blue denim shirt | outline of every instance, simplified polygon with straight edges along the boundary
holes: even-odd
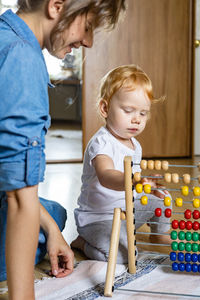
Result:
[[[34,140],[34,137],[39,137],[44,148],[44,136],[50,124],[48,92],[48,85],[50,85],[49,77],[41,48],[38,41],[33,33],[23,20],[10,10],[8,10],[0,16],[0,163],[5,162],[12,161],[12,157],[25,152],[29,148],[30,140]]]

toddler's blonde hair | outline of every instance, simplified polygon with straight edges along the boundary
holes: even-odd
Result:
[[[139,87],[143,88],[148,97],[151,102],[155,102],[159,101],[164,98],[162,97],[156,100],[153,94],[153,90],[152,83],[150,79],[146,73],[138,66],[133,64],[129,64],[131,65],[123,65],[113,69],[104,76],[101,81],[100,88],[97,105],[99,106],[99,102],[103,99],[107,101],[109,108],[109,104],[112,97],[119,89],[123,88],[129,91],[133,91],[137,88]]]

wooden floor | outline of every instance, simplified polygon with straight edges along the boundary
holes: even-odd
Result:
[[[45,181],[39,186],[39,195],[47,199],[54,200],[58,202],[64,206],[67,210],[68,214],[68,219],[63,234],[67,242],[70,243],[77,235],[73,212],[75,207],[77,206],[77,199],[79,195],[80,191],[81,183],[82,163],[69,163],[65,164],[47,164]],[[180,168],[173,167],[169,169],[169,173],[177,173],[181,176],[183,174],[187,173],[191,175],[191,177],[195,177],[200,173],[197,168],[186,168],[188,167]],[[170,164],[187,165],[191,165],[196,164],[200,161],[200,157],[196,157],[193,159],[168,159]],[[48,261],[44,261],[42,265],[36,267],[36,270],[35,274],[36,278],[40,278],[46,274],[42,271],[48,267]],[[76,253],[77,260],[85,258],[80,253]],[[0,299],[8,299],[6,295],[1,295]],[[0,287],[5,286],[7,282],[2,282],[4,283],[0,283]],[[197,181],[195,183],[193,180],[192,185],[199,185]],[[148,240],[148,236],[141,238],[143,240]],[[148,230],[147,226],[141,229],[144,230]],[[177,193],[172,193],[173,198]],[[172,183],[169,187],[173,187]],[[164,249],[160,249],[161,253]]]

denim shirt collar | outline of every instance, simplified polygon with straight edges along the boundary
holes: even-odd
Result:
[[[16,34],[17,35],[23,40],[28,42],[28,43],[32,45],[32,47],[36,49],[39,55],[41,56],[45,66],[47,74],[48,80],[48,84],[50,87],[54,87],[54,85],[52,85],[50,81],[49,76],[44,58],[40,45],[36,37],[32,31],[26,23],[16,14],[10,9],[8,9],[5,13],[0,16],[0,20],[1,19],[9,25]]]

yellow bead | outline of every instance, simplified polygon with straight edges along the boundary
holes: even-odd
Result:
[[[148,194],[151,193],[151,185],[149,184],[145,184],[144,187],[144,192]]]
[[[181,188],[182,194],[183,196],[187,196],[189,193],[189,187],[187,186],[182,186]]]
[[[195,187],[194,186],[193,191],[194,196],[200,196],[200,187]]]
[[[148,203],[148,197],[146,196],[142,196],[141,199],[141,204],[143,205],[147,205]]]
[[[139,183],[137,184],[136,185],[136,192],[138,193],[142,193],[143,189],[143,185]]]
[[[183,203],[183,199],[181,198],[176,198],[175,203],[177,207],[182,207]]]
[[[164,205],[166,206],[170,206],[171,204],[171,198],[168,196],[167,195],[164,199]]]
[[[198,208],[199,208],[200,204],[200,199],[196,198],[194,199],[193,200],[193,207]]]

